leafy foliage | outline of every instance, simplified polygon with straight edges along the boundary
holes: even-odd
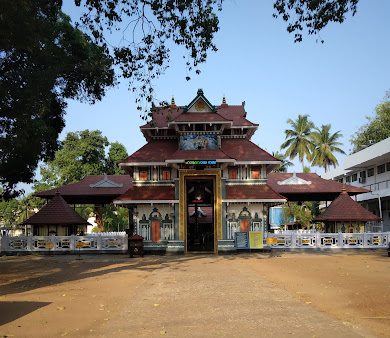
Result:
[[[109,145],[108,139],[102,135],[101,131],[96,130],[94,131],[85,130],[80,132],[71,132],[67,134],[63,142],[60,150],[56,152],[53,160],[47,162],[41,166],[41,173],[42,177],[41,181],[35,183],[34,189],[44,190],[42,184],[46,189],[76,182],[80,180],[86,175],[100,175],[104,172],[110,171],[115,172],[115,167],[117,160],[127,158],[127,152],[123,145],[117,142],[113,143],[108,152],[108,157],[106,158],[106,149]],[[119,158],[123,155],[126,157]]]
[[[62,2],[58,0],[1,0],[0,5],[0,96],[0,184],[3,188],[3,197],[8,199],[19,193],[16,189],[16,184],[20,182],[31,183],[38,161],[50,159],[58,148],[57,137],[64,127],[65,99],[69,98],[82,100],[92,103],[102,98],[106,88],[114,84],[113,59],[104,53],[104,49],[91,42],[90,38],[71,25],[69,17],[60,11]]]
[[[128,157],[128,154],[126,149],[123,145],[118,142],[115,142],[110,144],[110,149],[109,147],[108,155],[106,161],[106,167],[105,172],[110,175],[116,175],[125,174],[124,170],[120,168],[117,164],[120,161]]]
[[[104,173],[105,155],[105,149],[109,144],[107,138],[101,135],[101,131],[93,131],[85,130],[80,132],[71,132],[67,134],[63,142],[60,150],[56,152],[53,160],[48,162],[41,166],[41,173],[42,177],[41,182],[53,187],[64,185],[79,181],[86,175],[96,175]]]
[[[285,154],[287,156],[292,160],[298,155],[299,160],[302,164],[302,168],[304,168],[304,157],[306,157],[310,162],[311,158],[311,152],[312,144],[309,137],[313,128],[314,128],[314,124],[308,119],[310,117],[307,115],[298,115],[296,122],[291,119],[287,119],[287,123],[291,125],[291,129],[285,129],[286,141],[281,145],[281,149],[287,148]]]
[[[282,161],[282,162],[278,167],[273,170],[273,172],[285,173],[286,172],[288,167],[293,165],[293,163],[289,161],[284,153],[279,153],[277,150],[276,152],[272,152],[272,156]]]
[[[331,124],[326,125],[322,125],[320,129],[316,127],[314,131],[311,133],[310,137],[313,144],[313,153],[312,164],[317,166],[324,167],[326,173],[330,169],[330,165],[335,167],[339,164],[333,152],[338,152],[342,154],[346,153],[339,147],[343,144],[337,141],[343,135],[338,131],[332,134],[330,132]]]
[[[368,123],[362,126],[353,136],[350,141],[353,146],[353,153],[361,150],[367,146],[371,144],[379,142],[389,137],[390,137],[390,101],[386,101],[376,106],[374,116],[370,117],[366,117]]]
[[[288,206],[284,207],[284,212],[286,220],[287,219],[294,219],[296,224],[301,226],[303,228],[309,228],[311,224],[311,222],[314,217],[311,212],[312,207],[312,203],[310,202],[301,202],[303,203],[290,202]]]
[[[280,15],[284,21],[288,22],[287,31],[290,33],[294,33],[294,42],[302,42],[302,31],[306,28],[309,35],[316,35],[331,22],[336,22],[340,23],[344,22],[347,13],[350,12],[355,15],[357,11],[357,5],[360,0],[278,0],[273,4],[276,11],[273,15],[276,19]],[[320,42],[324,42],[322,38]]]
[[[212,41],[215,34],[219,29],[219,20],[214,10],[222,10],[222,0],[201,0],[197,1],[179,0],[101,0],[97,1],[87,0],[75,0],[76,5],[85,7],[86,11],[80,19],[82,27],[88,31],[94,38],[94,42],[102,47],[115,58],[115,63],[119,66],[122,76],[130,81],[132,91],[138,92],[136,101],[140,103],[145,100],[149,104],[154,101],[152,81],[166,70],[169,65],[170,55],[170,45],[183,46],[186,52],[183,57],[187,59],[186,65],[190,72],[194,68],[196,73],[200,73],[198,65],[206,61],[208,50],[217,51],[216,47]],[[115,30],[121,30],[122,38],[119,45],[111,45],[107,43],[107,33]]]
[[[127,228],[129,223],[128,212],[127,208],[120,207],[116,207],[112,205],[107,205],[109,206],[104,207],[103,214],[103,221],[104,227],[103,227],[105,232],[110,232],[123,231]]]

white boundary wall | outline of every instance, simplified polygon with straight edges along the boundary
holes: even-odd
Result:
[[[294,249],[298,248],[303,249],[328,249],[337,248],[341,249],[362,248],[364,249],[385,248],[389,247],[390,237],[390,232],[380,233],[321,233],[317,232],[315,233],[283,233],[279,234],[269,233],[267,238],[276,238],[276,244],[271,244],[272,248]]]
[[[126,233],[114,233],[110,234],[101,234],[81,236],[23,236],[13,237],[3,236],[1,239],[1,252],[40,252],[44,251],[61,252],[86,252],[90,253],[109,252],[126,252],[128,249],[128,237]],[[390,243],[390,232],[380,233],[317,233],[268,233],[268,238],[276,238],[276,244],[271,244],[270,248],[281,249],[365,249],[388,248]],[[52,249],[48,248],[52,245]]]

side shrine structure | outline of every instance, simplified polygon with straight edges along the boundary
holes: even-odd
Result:
[[[244,105],[228,105],[224,99],[222,105],[216,106],[210,103],[200,89],[195,97],[187,106],[181,107],[176,106],[173,98],[169,108],[155,111],[150,122],[141,127],[141,131],[147,140],[147,144],[130,156],[119,163],[120,167],[133,177],[133,187],[113,201],[118,205],[132,206],[135,232],[154,243],[156,247],[170,246],[181,247],[185,252],[204,251],[217,252],[227,246],[233,246],[234,232],[239,231],[267,231],[267,211],[270,206],[286,202],[286,198],[280,195],[267,185],[267,175],[281,162],[249,140],[259,127],[247,119]]]

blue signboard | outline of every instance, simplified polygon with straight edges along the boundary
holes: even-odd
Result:
[[[248,249],[250,248],[249,243],[249,236],[248,232],[235,232],[235,245],[236,249]]]

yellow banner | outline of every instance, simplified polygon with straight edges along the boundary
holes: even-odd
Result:
[[[249,232],[249,236],[250,246],[251,249],[258,249],[263,248],[263,236],[262,232]]]

